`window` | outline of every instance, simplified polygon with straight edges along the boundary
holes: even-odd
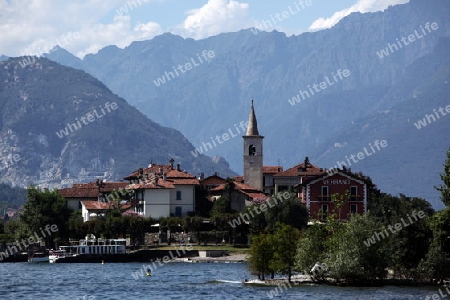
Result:
[[[350,207],[350,213],[352,214],[356,214],[357,212],[357,205],[355,204],[351,204]]]
[[[353,201],[356,201],[357,199],[357,186],[351,186],[350,189],[350,197],[351,199],[349,200]]]
[[[329,200],[329,186],[322,186],[321,189],[321,196],[322,200]]]
[[[249,156],[255,156],[256,154],[256,147],[254,145],[250,145],[249,148]]]
[[[175,216],[178,217],[182,217],[182,207],[178,206],[176,207],[175,208]]]
[[[182,200],[182,192],[180,191],[176,191],[176,200]]]

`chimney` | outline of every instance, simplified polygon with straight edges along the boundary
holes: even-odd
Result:
[[[202,171],[200,174],[200,180],[204,180],[204,174]]]
[[[169,164],[171,167],[172,170],[173,168],[173,166],[174,160],[175,159],[171,158],[170,157]]]
[[[166,181],[167,180],[167,176],[166,173],[163,173],[163,181]]]
[[[214,176],[217,176],[218,178],[218,172],[214,172]]]
[[[309,159],[306,155],[304,162],[304,167],[305,169],[309,167]]]
[[[177,166],[177,171],[180,171],[180,163],[178,163]]]
[[[162,174],[163,172],[163,168],[161,167],[159,167],[159,174]]]
[[[158,179],[160,179],[156,176],[155,175],[154,183],[157,187],[158,185]]]

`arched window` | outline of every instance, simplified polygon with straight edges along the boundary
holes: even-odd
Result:
[[[256,147],[254,145],[250,145],[249,148],[249,155],[251,156],[255,156],[256,154]]]

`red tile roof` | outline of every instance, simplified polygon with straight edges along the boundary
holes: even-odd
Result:
[[[64,188],[59,190],[59,192],[63,197],[68,198],[97,198],[99,194],[109,193],[115,190],[123,189],[129,184],[126,182],[101,182],[100,189],[97,185],[97,182],[91,182],[87,183],[79,183],[73,184],[72,188]]]
[[[187,172],[181,171],[179,171],[175,169],[171,170],[166,173],[168,179],[177,178],[196,178],[195,176]]]
[[[108,210],[114,208],[117,204],[113,202],[103,202],[87,200],[85,201],[81,201],[81,202],[85,207],[88,210]],[[121,209],[127,209],[131,207],[131,205],[129,204],[125,204],[121,206]]]
[[[241,192],[243,193],[248,196],[248,197],[252,199],[252,201],[266,201],[270,200],[270,197],[265,195],[266,194],[260,193],[250,193],[242,191]]]
[[[186,171],[179,170],[176,168],[174,168],[170,165],[165,165],[153,164],[149,167],[136,170],[132,173],[124,178],[124,179],[128,180],[135,179],[139,178],[139,171],[142,170],[143,175],[148,174],[158,174],[162,175],[162,173],[165,173],[168,178],[196,178],[195,176],[191,174]]]
[[[281,172],[275,174],[274,177],[298,177],[307,175],[308,176],[316,176],[321,175],[326,172],[325,171],[324,169],[320,168],[313,164],[309,163],[307,165],[306,172],[305,169],[305,163],[301,163],[293,167]]]
[[[162,165],[152,164],[152,166],[144,169],[134,171],[132,174],[128,175],[125,179],[130,180],[135,180],[145,178],[142,180],[146,181],[150,180],[155,177],[159,177],[158,185],[164,185],[160,184],[163,180],[163,174],[166,178],[166,182],[170,182],[176,185],[199,185],[199,180],[195,176],[185,171],[183,171],[173,168],[169,165]],[[139,175],[141,171],[141,175]]]
[[[197,179],[168,179],[169,182],[170,180],[173,184],[178,185],[197,185],[199,184],[199,180]]]
[[[139,183],[130,184],[126,187],[129,189],[173,189],[175,188],[172,182],[168,181],[158,180],[158,184],[151,180],[147,180]]]
[[[97,188],[77,188],[71,187],[73,188],[64,188],[59,190],[59,192],[63,197],[68,198],[96,198],[99,194],[99,193]]]
[[[200,184],[205,185],[218,185],[224,183],[225,183],[226,180],[222,178],[221,177],[216,175],[212,175],[200,181]]]
[[[106,210],[111,208],[112,204],[111,202],[107,202],[91,201],[81,201],[82,205],[84,205],[87,210]]]
[[[233,190],[237,191],[254,192],[260,192],[260,191],[250,186],[243,183],[234,181],[234,186]],[[220,185],[210,190],[213,191],[225,191],[225,184],[220,184]]]

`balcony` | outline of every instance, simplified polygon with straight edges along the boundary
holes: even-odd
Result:
[[[351,195],[349,199],[349,201],[360,201],[362,200],[360,196],[358,195]]]
[[[317,200],[320,201],[331,201],[331,196],[329,195],[319,195]]]

